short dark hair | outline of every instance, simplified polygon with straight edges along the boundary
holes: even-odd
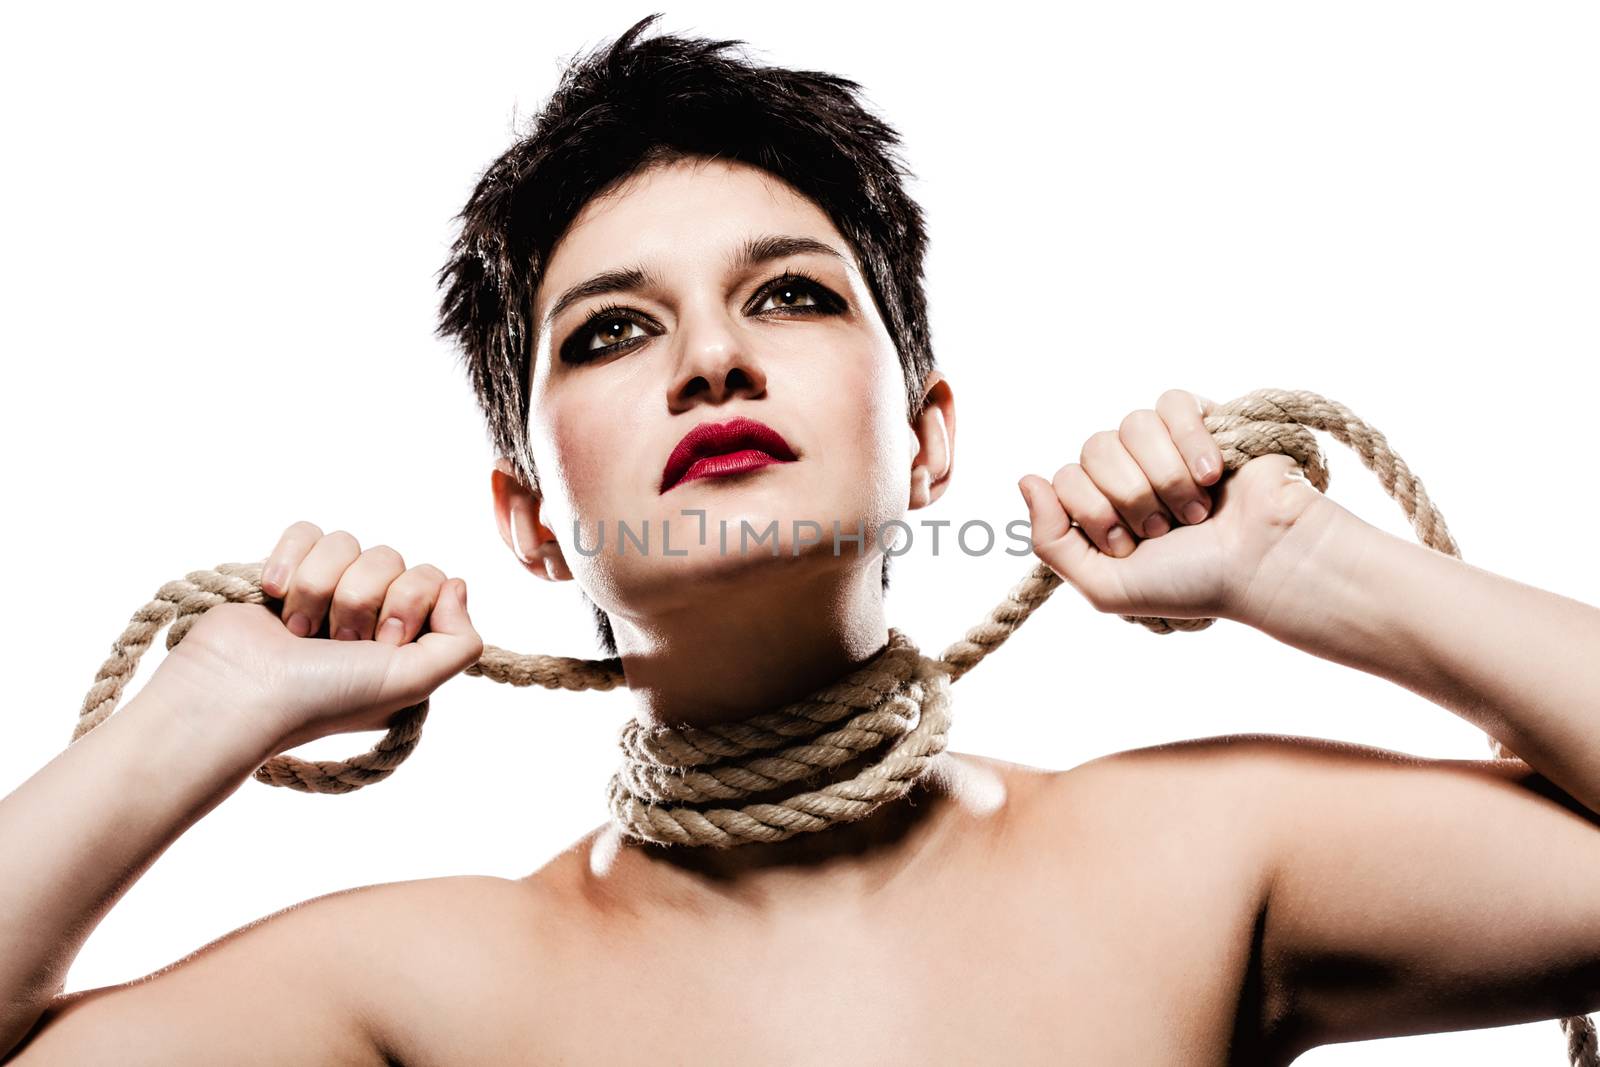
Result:
[[[909,421],[921,410],[925,377],[934,367],[923,282],[926,236],[923,212],[902,187],[910,172],[898,154],[900,135],[858,101],[859,83],[828,73],[760,65],[729,51],[746,42],[664,35],[641,39],[641,32],[663,15],[643,17],[613,42],[569,61],[557,87],[521,137],[487,168],[458,217],[461,228],[437,280],[444,291],[437,334],[455,341],[486,419],[492,445],[531,490],[540,489],[528,442],[529,384],[534,335],[533,298],[556,244],[588,201],[649,166],[685,157],[723,158],[753,165],[777,176],[818,205],[850,245],[901,360]],[[605,654],[617,654],[606,614],[591,602]],[[888,559],[884,558],[883,587],[888,588]]]

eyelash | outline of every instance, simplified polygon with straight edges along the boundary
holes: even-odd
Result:
[[[625,320],[648,330],[652,325],[639,313],[618,304],[606,304],[590,315],[562,346],[561,357],[566,363],[581,364],[635,347],[636,343],[646,341],[649,337],[635,337],[594,348],[581,347],[596,326]],[[809,293],[816,302],[811,305],[773,308],[788,314],[815,315],[840,314],[845,308],[845,302],[814,277],[802,271],[788,270],[769,281],[751,299],[758,306],[774,293],[790,287]]]

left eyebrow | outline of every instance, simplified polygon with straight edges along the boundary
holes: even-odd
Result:
[[[553,304],[544,319],[546,326],[573,304],[595,296],[632,291],[659,286],[658,277],[642,265],[605,271],[566,290]],[[805,254],[827,254],[845,262],[845,256],[832,246],[814,238],[804,236],[767,234],[749,238],[729,257],[732,269],[744,269],[787,256]]]
[[[833,256],[843,261],[845,257],[831,245],[810,237],[789,235],[763,235],[747,239],[731,258],[731,266],[735,269],[746,268],[791,255],[810,254],[824,254]]]

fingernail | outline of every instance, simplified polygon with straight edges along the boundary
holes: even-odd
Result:
[[[1188,524],[1195,524],[1201,522],[1207,516],[1207,507],[1200,501],[1196,500],[1188,503],[1183,510],[1183,517]]]
[[[1148,517],[1144,525],[1145,537],[1156,537],[1162,535],[1170,529],[1170,525],[1162,514],[1156,513]]]
[[[1115,553],[1120,553],[1123,547],[1130,543],[1130,535],[1122,525],[1114,524],[1108,531],[1107,538],[1108,544]]]
[[[396,646],[400,645],[404,627],[403,622],[396,616],[390,616],[381,626],[378,635],[380,641]]]
[[[278,562],[263,574],[262,585],[273,596],[281,595],[284,590],[284,584],[287,579],[287,565]]]
[[[1216,463],[1210,455],[1204,455],[1197,461],[1196,466],[1198,477],[1202,479],[1206,478],[1216,471],[1217,467]]]
[[[336,640],[347,641],[360,639],[358,633],[352,628],[348,626],[341,626],[336,636]]]
[[[312,631],[312,625],[309,617],[302,612],[297,611],[292,613],[287,623],[288,629],[298,637],[307,637]]]

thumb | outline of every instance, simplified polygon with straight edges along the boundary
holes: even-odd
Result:
[[[466,609],[466,583],[457,577],[445,583],[427,621],[427,629],[412,642],[397,649],[398,666],[408,682],[429,692],[479,659],[483,651],[483,642],[473,626]]]
[[[1073,575],[1081,572],[1092,547],[1082,530],[1074,526],[1053,485],[1038,476],[1029,474],[1017,483],[1027,505],[1035,554],[1062,578],[1071,580]]]

